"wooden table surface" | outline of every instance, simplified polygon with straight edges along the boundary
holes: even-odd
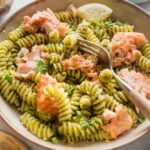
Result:
[[[148,133],[137,140],[129,144],[118,149],[116,150],[150,150],[150,132]],[[22,137],[13,131],[9,126],[5,124],[3,120],[2,120],[0,116],[0,129],[5,131],[11,134],[19,139],[28,146],[29,150],[48,150],[46,149],[45,149],[34,144],[23,139],[22,138]],[[28,4],[36,0],[14,0],[14,1],[13,5],[8,14],[7,14],[0,19],[0,24],[2,24],[6,19],[7,18],[13,13],[19,9],[27,4]],[[146,10],[150,12],[150,2],[148,2],[146,3],[138,5],[140,6]]]

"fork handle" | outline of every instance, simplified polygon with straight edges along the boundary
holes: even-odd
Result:
[[[122,88],[126,94],[127,96],[130,100],[136,107],[140,109],[141,113],[148,119],[150,120],[150,100],[149,100],[142,95],[138,92],[135,90],[131,88],[122,80],[118,77],[118,74],[117,76],[113,70],[114,77],[118,83]]]
[[[128,98],[131,100],[134,105],[138,107],[143,115],[150,120],[150,101],[142,95],[140,94],[136,91],[132,89],[133,90],[131,90],[126,94],[128,94]]]

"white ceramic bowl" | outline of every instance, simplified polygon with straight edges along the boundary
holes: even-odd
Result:
[[[142,32],[150,39],[150,31],[149,27],[150,23],[150,16],[145,12],[141,9],[134,5],[124,0],[88,0],[84,1],[78,0],[46,0],[42,1],[34,2],[31,6],[31,4],[25,7],[18,12],[7,20],[0,28],[0,32],[4,29],[5,29],[6,32],[1,32],[0,37],[0,41],[1,40],[5,39],[6,36],[8,31],[10,31],[12,26],[17,26],[20,22],[23,16],[26,15],[30,15],[34,13],[34,12],[38,10],[42,10],[48,7],[55,11],[62,10],[63,10],[71,3],[69,2],[73,2],[77,7],[84,4],[89,3],[97,2],[105,4],[112,8],[114,10],[114,14],[113,15],[122,21],[131,23],[131,24],[135,25],[135,30]],[[25,128],[24,127],[19,120],[19,115],[15,109],[9,105],[0,97],[0,113],[5,122],[13,129],[21,135],[26,139],[30,141],[46,148],[48,148],[60,150],[80,150],[78,149],[87,150],[91,150],[91,149],[95,150],[100,149],[104,150],[109,149],[113,149],[129,143],[138,138],[147,132],[149,127],[150,127],[150,122],[147,120],[135,129],[133,129],[121,136],[117,139],[113,141],[109,142],[81,143],[74,145],[69,145],[61,143],[55,145],[49,142],[44,141],[38,138],[32,134]]]

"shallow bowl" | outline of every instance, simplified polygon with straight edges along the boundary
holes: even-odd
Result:
[[[0,32],[5,30],[5,32],[1,32],[0,37],[0,41],[6,38],[7,33],[11,30],[12,27],[16,27],[21,21],[23,17],[23,16],[32,14],[36,11],[38,10],[42,10],[48,7],[49,7],[54,11],[65,10],[67,6],[71,3],[72,3],[77,7],[88,3],[92,3],[94,2],[98,3],[102,3],[112,8],[114,11],[113,15],[119,19],[124,22],[127,22],[134,25],[136,31],[144,33],[147,37],[148,38],[150,39],[150,31],[149,27],[150,23],[150,16],[145,11],[131,3],[125,0],[88,0],[84,1],[78,0],[45,0],[41,1],[38,1],[31,4],[27,6],[20,10],[9,18],[0,28]],[[140,125],[135,129],[133,129],[129,131],[125,134],[121,136],[117,139],[113,141],[107,142],[95,142],[81,143],[73,145],[70,145],[62,143],[55,145],[49,142],[44,141],[38,138],[32,134],[23,126],[19,120],[19,115],[15,109],[9,105],[0,97],[0,113],[4,121],[14,130],[18,133],[24,138],[34,143],[46,148],[61,150],[80,150],[78,149],[87,150],[91,150],[91,149],[95,150],[100,149],[104,150],[109,149],[113,149],[122,146],[131,142],[148,132],[148,128],[150,127],[150,122],[147,120]]]

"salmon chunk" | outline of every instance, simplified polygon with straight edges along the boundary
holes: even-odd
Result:
[[[104,130],[110,134],[111,134],[112,138],[116,139],[114,138],[116,138],[123,133],[131,128],[133,123],[132,119],[125,109],[121,106],[117,106],[119,107],[116,107],[116,111],[114,115],[114,112],[113,112],[106,110],[108,112],[104,112],[104,114],[103,115],[105,120],[111,122],[107,124],[103,127]]]
[[[120,74],[118,74],[120,78],[124,80],[127,84],[140,93],[147,98],[150,99],[150,79],[141,73],[140,72],[130,71],[130,73],[128,69],[123,69],[118,73]]]
[[[113,63],[114,67],[122,65],[123,63],[128,65],[135,61],[140,55],[141,57],[141,52],[138,50],[140,46],[147,42],[147,40],[144,34],[135,32],[120,32],[115,34],[112,40],[112,46],[110,52],[111,55],[113,59]]]
[[[34,72],[34,70],[37,66],[36,60],[40,59],[41,58],[40,53],[40,47],[36,45],[32,48],[32,50],[30,53],[29,50],[26,48],[22,48],[18,54],[18,57],[16,59],[16,63],[18,72],[15,75],[16,78],[24,77],[22,78],[27,79],[31,78]]]
[[[69,69],[73,70],[76,69],[80,69],[84,72],[91,72],[95,64],[94,65],[95,58],[90,56],[89,56],[86,58],[82,57],[84,56],[77,55],[72,56],[70,59],[65,59],[67,60],[62,61],[65,69]]]
[[[57,81],[53,78],[47,74],[43,75],[42,75],[39,82],[38,81],[37,88],[37,108],[39,112],[46,114],[57,115],[58,113],[58,107],[57,100],[53,97],[49,97],[45,96],[44,92],[44,88],[48,85],[50,84],[53,87],[56,83],[57,85]]]
[[[31,32],[35,32],[36,31],[39,29],[43,30],[47,33],[49,33],[53,31],[58,31],[61,36],[64,36],[69,30],[67,26],[59,21],[51,10],[52,9],[47,8],[47,10],[43,11],[39,11],[32,16],[33,17],[26,16],[24,17],[25,27],[24,25],[24,30]]]

